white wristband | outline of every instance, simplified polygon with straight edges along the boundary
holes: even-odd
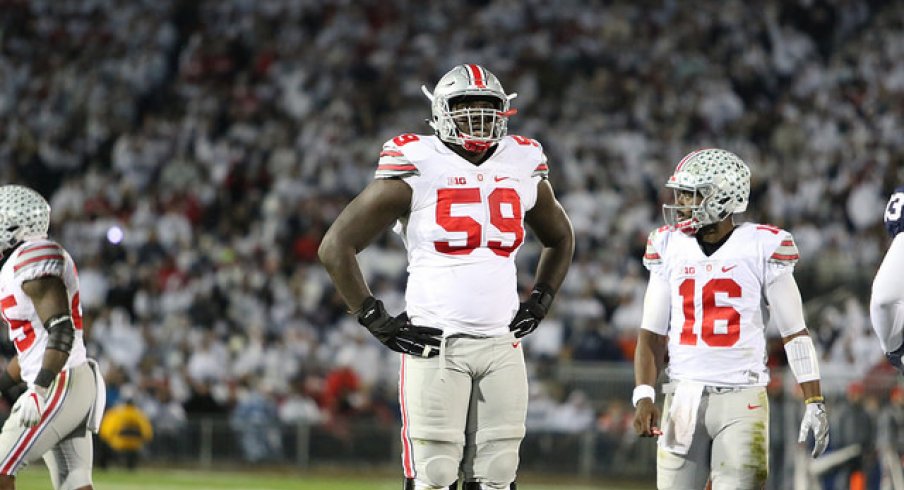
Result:
[[[800,383],[819,380],[820,376],[818,361],[818,356],[811,338],[809,335],[803,335],[792,339],[784,345],[789,366],[797,381]]]
[[[636,386],[633,391],[632,402],[633,406],[637,407],[636,406],[639,401],[644,398],[650,398],[653,403],[655,403],[655,390],[652,386],[644,384]]]

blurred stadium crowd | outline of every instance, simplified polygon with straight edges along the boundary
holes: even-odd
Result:
[[[525,343],[535,372],[532,426],[576,430],[624,423],[623,406],[595,407],[583,394],[542,382],[545,368],[567,360],[629,362],[647,276],[640,263],[647,232],[660,225],[663,184],[680,156],[699,146],[720,146],[746,159],[753,171],[752,202],[745,219],[783,226],[795,235],[803,256],[797,274],[823,358],[824,379],[841,372],[862,378],[883,361],[865,307],[871,279],[887,244],[881,225],[885,199],[904,178],[904,15],[899,2],[840,0],[677,2],[471,0],[464,2],[281,0],[6,0],[0,18],[0,181],[32,185],[50,200],[53,211],[51,234],[70,251],[78,264],[91,353],[101,361],[113,386],[133,384],[156,425],[177,424],[189,413],[224,413],[250,408],[288,422],[303,420],[332,424],[348,417],[395,418],[397,356],[383,348],[347,315],[316,258],[318,241],[345,203],[371,179],[382,142],[402,132],[427,132],[428,103],[419,92],[457,63],[478,62],[495,72],[509,92],[518,92],[511,132],[540,139],[549,158],[553,185],[576,226],[576,259],[550,318]],[[399,239],[389,235],[360,256],[375,292],[393,312],[402,310],[405,255]],[[519,254],[525,289],[539,248],[528,242]]]

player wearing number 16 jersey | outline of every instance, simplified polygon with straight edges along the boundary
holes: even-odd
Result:
[[[881,345],[890,363],[903,372],[902,356],[904,356],[904,277],[901,273],[904,269],[904,232],[904,187],[898,187],[892,195],[886,207],[884,218],[886,230],[892,238],[892,242],[876,274],[873,284],[870,305],[870,314],[873,327],[877,334]]]
[[[737,155],[721,149],[704,149],[690,153],[682,159],[665,185],[674,191],[675,203],[663,206],[667,225],[650,233],[643,262],[651,272],[635,356],[635,429],[639,436],[660,435],[657,462],[657,485],[659,489],[704,488],[710,479],[715,490],[761,489],[768,473],[768,403],[765,390],[768,379],[765,325],[775,322],[783,339],[789,364],[806,397],[806,410],[798,436],[803,443],[811,430],[815,438],[814,457],[822,453],[828,444],[828,424],[819,379],[817,356],[804,322],[800,293],[792,274],[799,255],[791,234],[774,226],[734,223],[733,214],[745,211],[749,196],[749,168]],[[668,353],[666,394],[661,424],[653,387]]]
[[[59,244],[47,238],[50,208],[46,201],[32,189],[15,185],[0,186],[0,311],[17,353],[0,375],[0,389],[5,393],[21,382],[27,383],[27,391],[18,398],[0,433],[0,490],[15,489],[15,474],[27,464],[43,458],[49,469],[53,486],[57,490],[92,489],[92,431],[97,431],[105,397],[102,379],[93,361],[87,361],[83,338],[77,272],[72,258]]]
[[[325,236],[318,253],[339,291],[360,323],[388,347],[403,354],[400,378],[403,462],[406,490],[454,489],[461,474],[465,490],[514,489],[520,443],[524,435],[528,390],[520,338],[533,331],[546,314],[570,264],[573,251],[573,230],[547,179],[548,167],[541,145],[533,139],[507,135],[507,119],[515,113],[498,79],[480,65],[459,65],[440,79],[433,92],[423,89],[431,101],[434,135],[403,134],[383,144],[375,180],[345,208]],[[405,313],[392,317],[370,293],[354,256],[392,223],[406,245],[409,263]],[[525,225],[529,226],[543,245],[533,290],[527,300],[519,304],[515,257],[525,238]]]

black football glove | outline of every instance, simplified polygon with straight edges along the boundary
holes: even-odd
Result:
[[[382,343],[394,351],[421,357],[433,357],[438,355],[442,330],[437,328],[411,325],[406,312],[394,317],[387,313],[382,302],[372,297],[368,297],[364,302],[360,311],[357,316],[360,324],[366,328]]]
[[[555,294],[552,288],[544,284],[537,284],[534,288],[528,300],[522,303],[510,324],[509,329],[515,333],[515,337],[520,338],[532,333],[537,327],[542,319],[546,316],[553,300]]]

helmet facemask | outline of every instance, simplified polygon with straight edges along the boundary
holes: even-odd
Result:
[[[446,133],[439,138],[459,144],[466,150],[472,152],[485,151],[505,136],[507,132],[507,117],[502,116],[501,108],[504,104],[502,100],[483,97],[460,96],[447,102],[451,106],[444,116],[444,121],[441,127]]]
[[[702,228],[722,221],[736,213],[740,213],[746,210],[750,189],[749,170],[744,162],[731,152],[718,149],[704,149],[688,154],[680,163],[665,186],[674,190],[674,203],[662,205],[665,222],[673,229],[693,236]]]
[[[713,186],[702,186],[698,188],[673,188],[674,204],[663,204],[663,213],[665,222],[674,229],[692,235],[705,226],[725,219],[710,215],[710,204],[713,193]]]
[[[473,152],[485,151],[500,141],[507,133],[507,119],[518,111],[509,108],[510,102],[517,94],[506,95],[497,78],[484,68],[477,65],[458,65],[441,78],[432,94],[423,86],[422,91],[431,101],[432,120],[430,122],[438,138],[445,142],[463,147],[466,151]]]

